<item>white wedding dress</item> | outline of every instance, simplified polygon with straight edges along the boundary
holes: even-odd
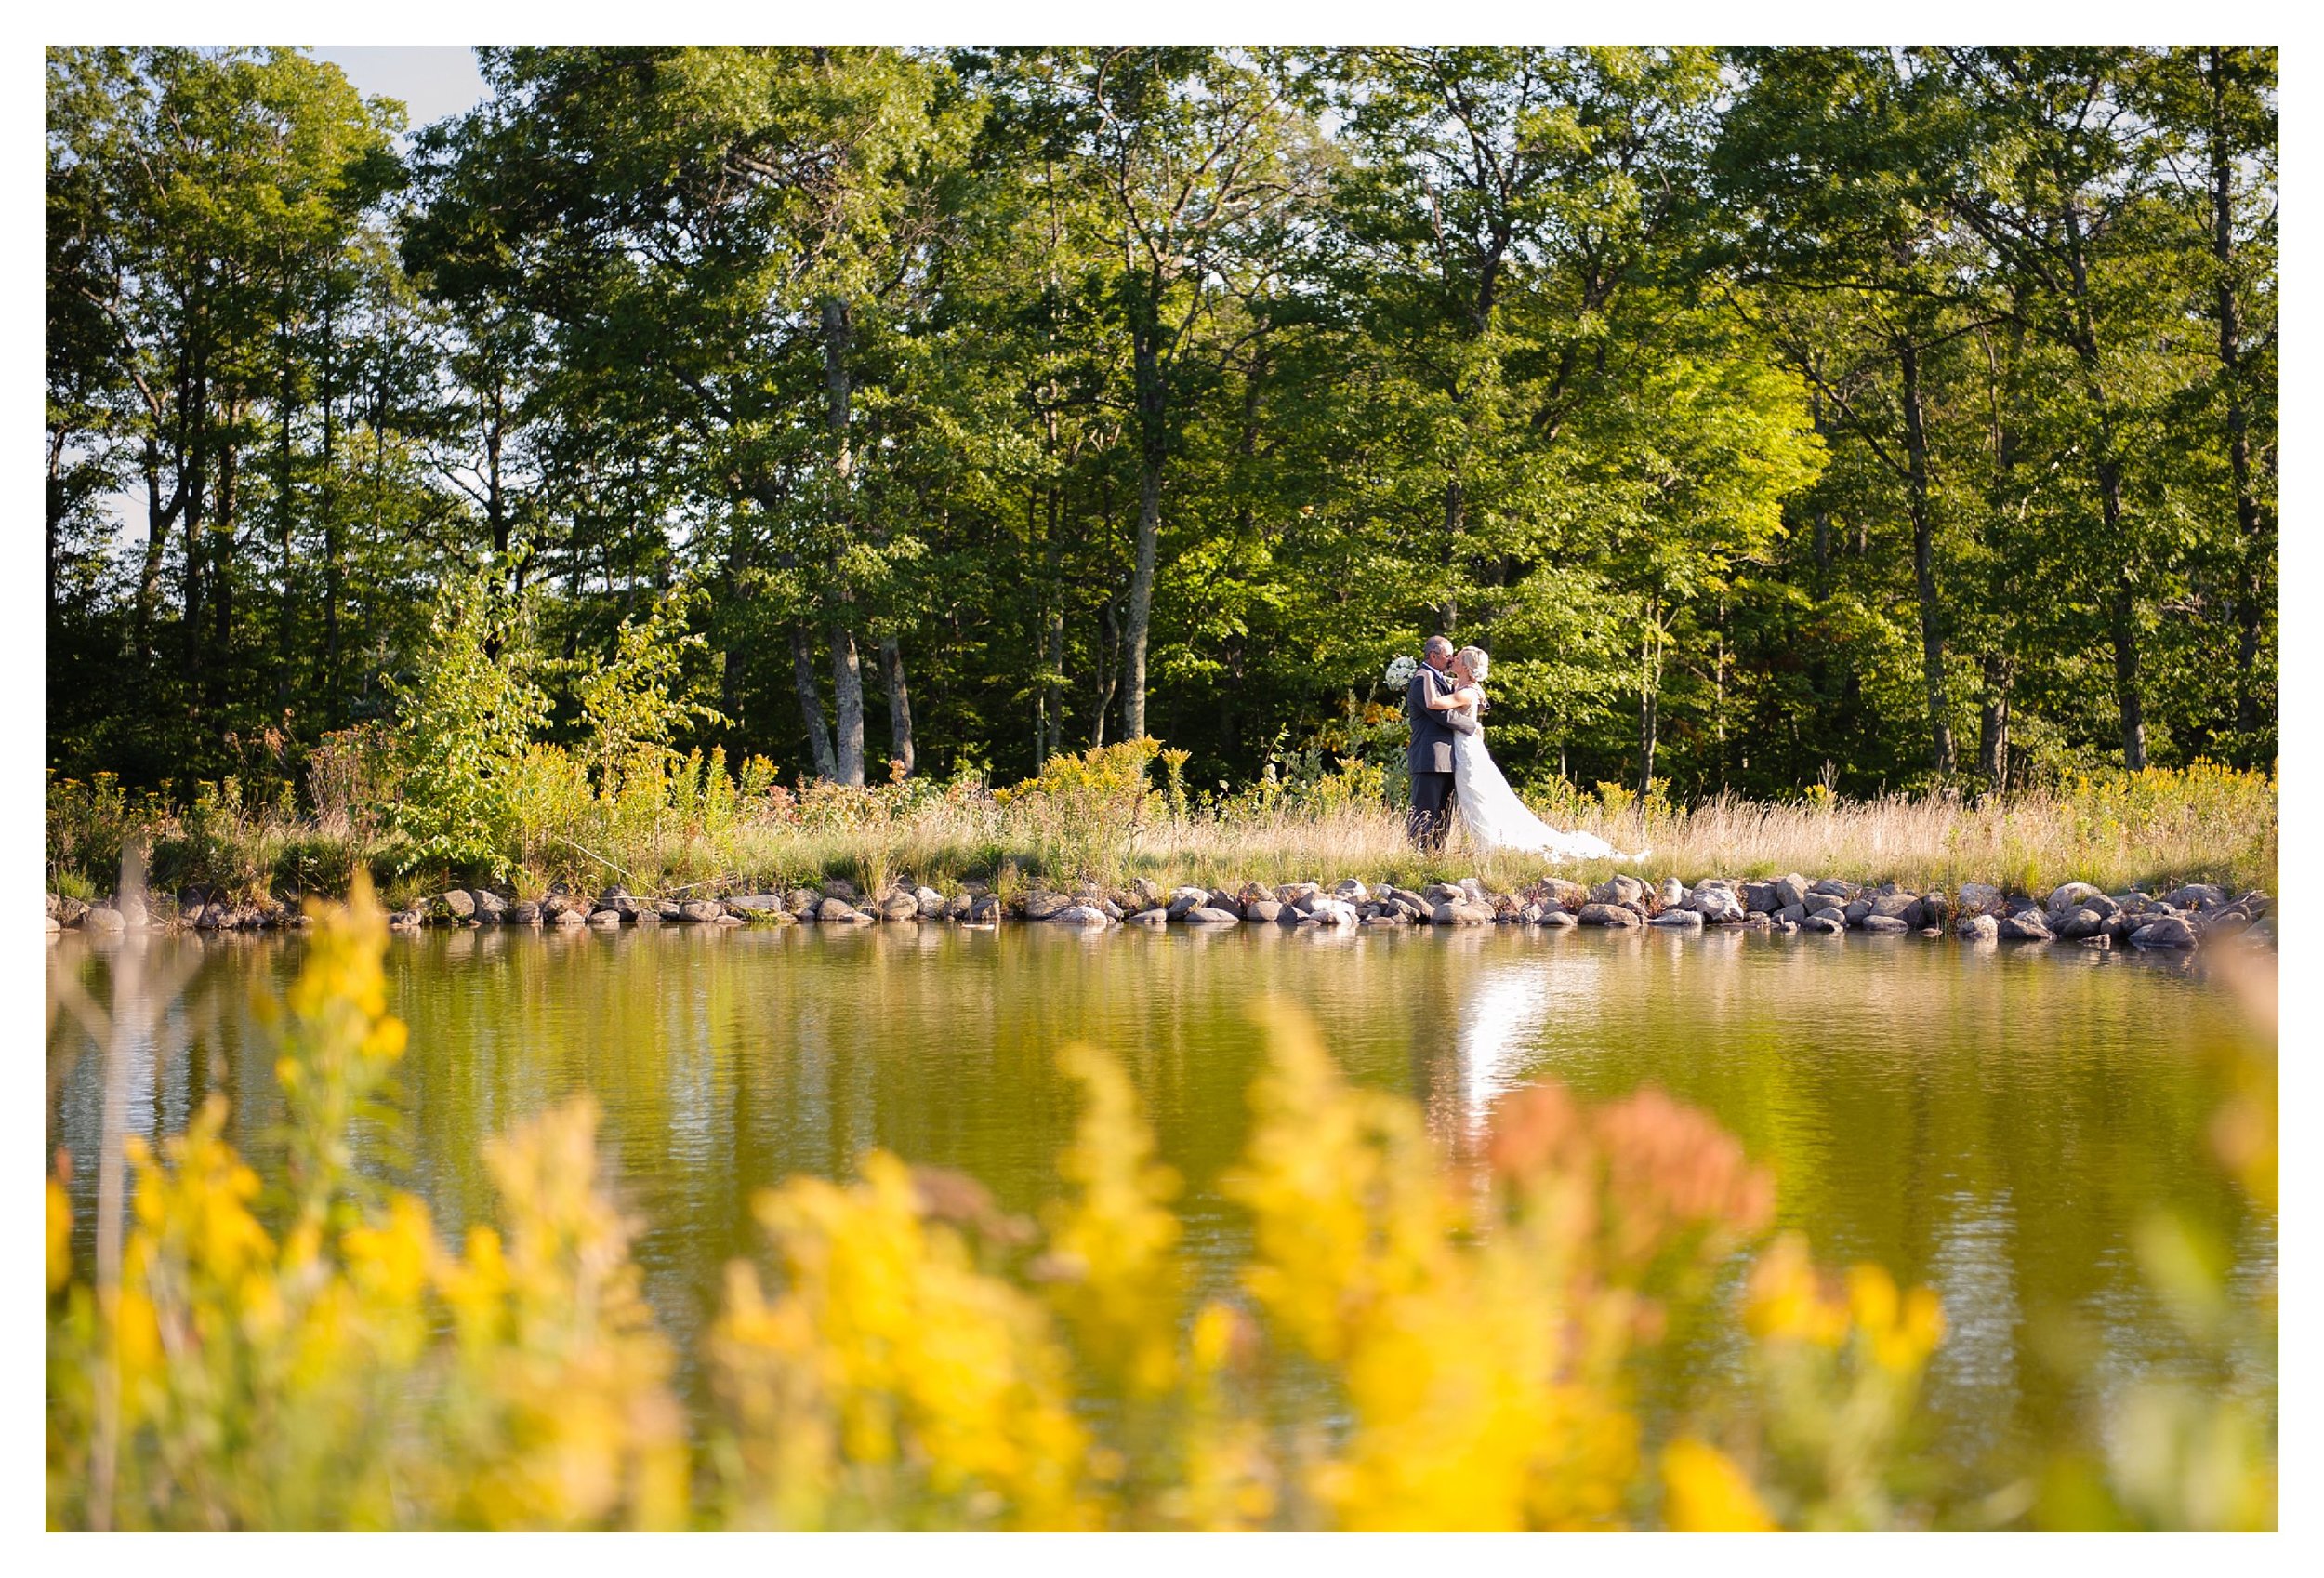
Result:
[[[1505,849],[1538,855],[1552,861],[1599,859],[1643,860],[1648,850],[1626,855],[1596,836],[1581,831],[1562,831],[1547,825],[1525,805],[1488,754],[1481,727],[1477,732],[1456,735],[1455,760],[1456,803],[1468,838],[1477,854]]]

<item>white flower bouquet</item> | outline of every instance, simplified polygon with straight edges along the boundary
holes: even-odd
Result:
[[[1391,689],[1401,690],[1406,686],[1417,672],[1419,666],[1415,658],[1408,655],[1399,655],[1389,662],[1384,676],[1384,682]]]

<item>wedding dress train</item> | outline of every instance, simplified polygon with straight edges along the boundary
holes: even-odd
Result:
[[[1649,851],[1625,855],[1602,839],[1585,832],[1558,830],[1543,822],[1525,805],[1492,760],[1481,731],[1456,736],[1455,780],[1457,808],[1469,838],[1479,853],[1506,849],[1539,855],[1552,861],[1608,858],[1626,861],[1643,859]]]

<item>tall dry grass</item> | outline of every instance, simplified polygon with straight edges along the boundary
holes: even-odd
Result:
[[[2053,788],[1974,800],[1931,794],[1844,802],[1818,789],[1791,802],[1720,796],[1691,806],[1560,784],[1527,797],[1553,826],[1597,834],[1619,850],[1649,852],[1637,866],[1476,852],[1457,831],[1440,853],[1415,850],[1374,774],[1339,771],[1194,802],[1176,779],[1174,754],[1142,741],[1056,760],[1036,780],[991,791],[971,780],[786,789],[761,774],[732,778],[719,762],[695,762],[661,782],[602,793],[557,751],[539,750],[500,865],[527,895],[560,881],[592,892],[618,882],[636,893],[810,883],[843,876],[874,892],[901,880],[945,888],[970,879],[1001,885],[1275,882],[1351,877],[1411,886],[1473,876],[1509,891],[1550,871],[1591,883],[1620,869],[1657,878],[1808,876],[1950,890],[1973,879],[2038,892],[2070,880],[2115,890],[2206,880],[2237,889],[2275,888],[2278,823],[2274,776],[2209,764],[2070,779]],[[295,815],[286,801],[257,808],[208,789],[184,812],[64,781],[50,785],[50,884],[70,890],[102,884],[125,839],[143,838],[160,885],[199,880],[253,891],[338,893],[358,863],[380,874],[390,897],[404,898],[495,873],[410,862],[408,851],[337,806],[321,817]]]

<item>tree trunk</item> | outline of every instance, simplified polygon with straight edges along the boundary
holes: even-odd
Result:
[[[2216,267],[2215,302],[2231,473],[2243,555],[2238,594],[2237,761],[2250,766],[2253,739],[2263,727],[2257,674],[2265,570],[2275,560],[2275,533],[2272,520],[2261,505],[2253,482],[2239,309],[2234,289],[2232,137],[2227,126],[2226,80],[2221,50],[2214,46],[2205,53],[2212,110],[2209,139],[2213,255]]]
[[[2146,748],[2140,685],[2133,549],[2124,533],[2119,442],[2116,414],[2105,386],[2091,301],[2080,216],[2070,202],[2063,209],[2073,312],[2073,349],[2081,366],[2086,390],[2099,416],[2099,434],[2093,470],[2099,487],[2106,542],[2115,558],[2115,578],[2107,614],[2125,767],[2135,772],[2146,766]]]
[[[1658,699],[1660,667],[1657,599],[1642,598],[1642,618],[1640,718],[1639,794],[1642,800],[1651,792],[1654,781],[1658,734]]]
[[[1116,691],[1120,666],[1120,636],[1115,613],[1115,601],[1110,597],[1101,607],[1101,637],[1099,661],[1099,683],[1091,738],[1091,749],[1101,748],[1104,743],[1108,715]]]
[[[143,471],[147,494],[148,535],[139,583],[134,620],[134,649],[140,670],[152,660],[152,623],[160,597],[162,570],[168,534],[174,523],[172,515],[163,504],[159,444],[157,439],[148,434],[143,446]]]
[[[343,594],[343,536],[336,505],[334,364],[335,339],[335,302],[326,291],[324,305],[324,339],[319,388],[323,419],[320,484],[318,509],[323,520],[324,541],[324,674],[326,720],[333,730],[343,726],[343,690],[341,681],[341,630],[340,609]]]
[[[834,753],[838,782],[853,787],[865,785],[865,721],[863,686],[857,645],[852,631],[841,625],[832,625],[829,635],[835,691],[835,726]]]
[[[891,718],[892,760],[901,763],[904,775],[908,776],[915,769],[916,758],[912,720],[905,664],[897,637],[890,636],[880,640],[879,651],[883,673],[886,681]]]
[[[1146,680],[1151,612],[1158,553],[1159,509],[1166,450],[1167,387],[1159,358],[1160,325],[1154,316],[1158,285],[1149,285],[1138,307],[1133,337],[1134,380],[1140,432],[1140,497],[1135,542],[1135,560],[1125,630],[1123,725],[1126,739],[1146,736]]]
[[[1955,770],[1955,754],[1947,694],[1942,624],[1934,564],[1933,526],[1918,346],[1906,339],[1897,344],[1908,462],[1908,505],[1914,534],[1914,560],[1933,766],[1939,780],[1950,779]]]
[[[2126,571],[2118,577],[2109,606],[2109,632],[2113,652],[2116,686],[2126,769],[2140,771],[2148,765],[2139,671],[2140,656],[2135,621],[2135,597]]]
[[[233,604],[233,551],[238,505],[238,449],[229,438],[219,457],[217,502],[208,534],[212,566],[209,591],[213,626],[213,648],[205,692],[208,705],[222,717],[231,649]],[[239,424],[239,409],[229,412],[229,431]]]
[[[1981,663],[1983,685],[1980,720],[1979,767],[1989,787],[1998,792],[2008,788],[2008,757],[2010,728],[2012,666],[2007,658],[1998,653],[1986,655]]]
[[[825,783],[838,780],[832,740],[822,710],[808,628],[796,623],[791,630],[794,683],[817,776]]]

